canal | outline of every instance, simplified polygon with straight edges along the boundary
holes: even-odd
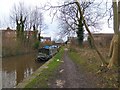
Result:
[[[26,78],[39,68],[44,62],[39,63],[35,62],[36,54],[26,54],[28,55],[23,55],[11,57],[2,58],[2,88],[12,88],[16,86],[17,84],[18,86],[18,83],[22,82],[22,80]]]

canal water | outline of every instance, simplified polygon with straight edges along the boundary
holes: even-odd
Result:
[[[17,84],[18,86],[18,83],[22,82],[22,80],[26,78],[39,68],[44,62],[38,63],[39,62],[35,62],[36,54],[28,54],[26,55],[15,56],[13,57],[2,58],[2,88],[12,88],[16,86]]]

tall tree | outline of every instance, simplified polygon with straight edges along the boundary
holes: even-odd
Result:
[[[22,40],[23,40],[24,36],[25,38],[24,33],[25,23],[28,16],[27,8],[25,7],[24,3],[20,2],[18,5],[14,5],[13,9],[12,9],[10,17],[11,17],[12,21],[14,21],[16,25],[17,37]]]
[[[88,33],[90,37],[94,47],[100,58],[102,62],[102,65],[107,65],[107,63],[102,55],[99,51],[94,41],[93,35],[92,34],[89,29],[84,16],[83,17],[83,12],[81,8],[80,3],[78,0],[75,1],[77,2],[75,2],[78,7],[79,13],[82,18],[83,22]]]
[[[80,18],[78,26],[78,29],[76,33],[77,33],[78,41],[80,45],[82,45],[84,37],[84,32],[83,25],[82,18]]]
[[[93,17],[91,18],[87,16],[92,15],[88,13],[88,14],[85,15],[85,12],[83,7],[81,7],[82,5],[81,6],[81,1],[76,0],[72,2],[64,3],[63,5],[53,6],[49,6],[51,7],[47,9],[53,8],[51,9],[55,8],[61,12],[62,12],[62,13],[65,18],[65,19],[60,18],[65,21],[71,29],[76,30],[79,26],[77,28],[76,27],[74,24],[78,24],[79,25],[79,23],[74,23],[78,20],[80,19],[75,20],[77,19],[73,17],[75,16],[75,14],[71,13],[70,15],[71,10],[72,12],[76,12],[76,10],[78,11],[76,15],[78,16],[79,16],[79,19],[80,17],[85,28],[88,33],[91,40],[93,46],[100,58],[103,66],[108,66],[106,67],[110,68],[114,65],[112,64],[119,64],[116,62],[120,60],[119,58],[120,54],[119,56],[120,52],[120,34],[119,34],[120,32],[118,22],[120,23],[120,16],[118,19],[118,15],[120,8],[118,11],[118,7],[120,7],[120,6],[117,6],[117,2],[116,0],[113,0],[112,4],[113,2],[113,4],[114,24],[113,22],[114,26],[114,33],[115,33],[111,42],[110,49],[110,54],[109,52],[110,59],[109,64],[108,64],[103,56],[98,49],[95,43],[94,38],[89,28],[89,21],[91,22],[91,21],[94,16],[95,18],[96,13],[92,13]],[[97,20],[96,17],[93,21],[94,23],[94,20],[98,21],[98,19],[102,19],[103,17],[102,18],[100,14],[97,14]],[[107,11],[108,11],[110,10],[106,10],[105,13],[104,12],[102,16],[105,16]],[[87,11],[91,13],[90,9],[91,9],[91,10],[95,8],[93,7],[92,7],[88,10],[90,11]],[[65,9],[65,7],[71,7],[69,6],[73,7],[71,9],[69,8]],[[96,8],[97,12],[99,12],[98,8],[97,10]],[[70,29],[66,29],[69,31],[70,31]],[[118,4],[119,5],[120,5],[120,1]],[[90,25],[95,25],[93,24],[91,23],[92,24]],[[110,16],[111,18],[111,13]],[[100,6],[99,4],[98,6]],[[87,5],[86,7],[88,7]],[[59,10],[60,9],[62,10]],[[71,18],[73,19],[70,19]]]
[[[120,56],[120,33],[119,28],[120,20],[119,22],[120,17],[119,16],[118,18],[119,14],[120,9],[119,11],[120,6],[117,5],[120,5],[120,1],[118,4],[117,0],[114,0],[112,1],[113,5],[113,20],[114,20],[113,24],[114,30],[114,34],[113,38],[111,42],[110,49],[109,53],[110,59],[108,66],[108,68],[112,68],[113,65],[118,65],[118,61],[120,60],[119,54]]]
[[[120,1],[118,1],[118,19],[119,31],[119,44],[118,51],[119,49],[118,54],[119,58],[118,59],[118,64],[120,64]]]
[[[71,1],[67,1],[62,5],[57,6],[55,7],[60,9],[56,9],[60,11],[60,17],[59,21],[61,22],[62,20],[62,23],[67,24],[65,25],[62,24],[62,25],[61,24],[61,23],[59,24],[63,27],[62,28],[64,28],[64,25],[65,27],[66,28],[66,25],[67,27],[69,29],[64,29],[62,31],[61,29],[62,35],[65,31],[65,34],[69,34],[72,31],[76,32],[76,35],[77,33],[79,43],[82,44],[84,36],[84,32],[85,28],[84,27],[83,22],[80,15],[79,14],[78,8],[74,1],[73,2]],[[94,3],[95,0],[91,0],[88,2],[87,2],[80,0],[81,1],[80,5],[84,16],[85,16],[88,27],[91,27],[92,29],[96,28],[100,28],[99,25],[100,20],[105,16],[105,12],[104,14],[102,10],[101,12],[100,4],[102,3]],[[93,9],[94,8],[96,9]]]
[[[44,22],[43,13],[42,15],[42,10],[40,9],[36,6],[37,7],[34,7],[30,8],[32,7],[27,7],[24,3],[20,2],[19,4],[14,5],[13,9],[12,7],[10,18],[11,16],[12,22],[13,20],[16,25],[17,37],[21,38],[21,40],[25,40],[26,41],[25,39],[27,39],[28,42],[29,40],[30,35],[27,34],[30,34],[31,29],[33,29],[34,34],[33,37],[35,40],[39,40],[36,38],[40,37],[41,33],[41,31],[45,29],[47,27],[45,23]],[[39,39],[40,41],[40,38]]]
[[[65,15],[65,19],[64,20],[68,25],[70,28],[76,31],[77,30],[81,30],[79,29],[78,28],[81,23],[82,22],[91,39],[91,41],[93,44],[94,48],[98,54],[102,63],[102,65],[105,65],[106,67],[107,63],[108,62],[106,62],[104,57],[103,56],[99,51],[94,41],[94,38],[89,28],[90,25],[93,26],[91,25],[95,26],[96,24],[95,20],[96,21],[101,18],[104,18],[100,16],[100,14],[94,14],[93,17],[95,17],[95,15],[97,16],[93,21],[90,17],[86,17],[90,14],[86,15],[85,14],[85,9],[83,7],[85,6],[83,5],[82,9],[81,7],[82,5],[80,1],[76,0],[72,2],[63,3],[65,4],[57,6],[52,6],[48,9],[52,8],[56,8],[58,10],[60,9],[61,12],[62,10],[62,14]],[[89,7],[89,5],[92,3],[88,2],[88,5],[87,4],[85,8],[88,7]],[[71,8],[67,8],[68,7],[73,7]],[[75,12],[76,13],[71,13],[71,12]],[[66,7],[67,9],[63,9]],[[91,22],[95,22],[94,24]],[[62,17],[61,19],[63,20]],[[91,21],[86,21],[89,20]],[[77,23],[77,27],[76,25]],[[73,19],[70,19],[71,18]]]
[[[29,24],[30,28],[29,26],[30,29],[33,28],[34,34],[34,38],[37,39],[37,34],[38,36],[38,38],[41,34],[41,31],[45,29],[47,27],[45,23],[44,24],[44,19],[41,9],[40,9],[36,6],[32,11],[31,9],[31,13],[29,17],[30,17]],[[41,38],[39,38],[39,39],[40,39]]]
[[[10,18],[11,16],[12,22],[13,20],[16,26],[16,30],[18,39],[17,41],[19,42],[19,46],[23,47],[26,46],[32,48],[30,47],[35,47],[36,49],[36,45],[38,48],[40,41],[40,39],[41,31],[46,28],[46,24],[45,26],[43,15],[41,9],[40,10],[37,6],[35,7],[26,7],[28,6],[23,3],[21,2],[18,4],[14,5],[13,9],[12,7]],[[33,33],[32,33],[32,29],[33,29]],[[31,33],[32,35],[31,37]]]

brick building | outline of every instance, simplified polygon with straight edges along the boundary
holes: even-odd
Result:
[[[94,33],[93,35],[95,42],[98,47],[109,47],[112,39],[113,35],[112,33]],[[78,37],[68,37],[68,42],[66,43],[70,44],[79,45],[77,38]],[[89,45],[88,39],[87,41],[85,41],[87,40],[83,41],[83,45],[86,47],[90,46]]]
[[[10,45],[10,44],[14,44],[16,40],[16,31],[9,28],[5,29],[7,30],[1,30],[2,32],[2,46],[5,46],[3,47]]]
[[[41,42],[41,47],[45,45],[52,45],[51,37],[42,37],[41,40],[42,44]]]
[[[95,33],[97,34],[93,34],[94,39],[97,46],[102,47],[106,46],[109,47],[112,39],[113,38],[113,34],[111,33],[104,33],[106,34],[102,33]]]
[[[51,37],[42,37],[41,41],[44,42],[51,42]]]
[[[13,55],[23,53],[33,52],[32,51],[31,47],[32,48],[33,47],[34,37],[34,33],[38,33],[37,32],[29,31],[24,31],[24,33],[26,37],[26,42],[20,43],[17,38],[17,34],[16,30],[13,30],[9,28],[5,29],[7,30],[0,30],[2,34],[1,33],[2,41],[2,54],[3,58],[5,56]]]
[[[13,30],[9,28],[5,29],[7,30],[1,30],[2,32],[2,44],[5,46],[10,44],[14,44],[17,40],[17,35],[16,30]],[[32,31],[25,31],[26,37],[27,39],[29,36],[29,39],[33,39],[33,36],[34,32]]]

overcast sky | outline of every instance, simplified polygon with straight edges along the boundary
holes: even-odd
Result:
[[[9,20],[9,15],[11,10],[14,5],[14,4],[18,4],[20,2],[24,2],[24,4],[33,7],[31,6],[35,7],[33,6],[38,6],[38,7],[42,4],[43,5],[48,2],[52,2],[52,4],[56,5],[56,0],[1,0],[0,7],[0,29],[6,29],[9,25],[10,27]],[[56,34],[55,31],[57,27],[57,24],[55,22],[51,23],[52,21],[51,17],[49,17],[49,13],[47,13],[46,12],[45,17],[48,17],[44,19],[46,20],[44,20],[46,24],[50,24],[48,25],[48,29],[44,31],[42,31],[42,35],[45,36],[51,36],[53,40],[53,38],[54,38]]]
[[[33,6],[38,6],[39,8],[40,4],[45,4],[46,2],[50,2],[54,5],[56,5],[58,1],[58,0],[5,0],[0,0],[0,28],[7,28],[9,25],[9,21],[8,23],[9,19],[9,15],[10,11],[12,8],[14,4],[18,4],[19,2],[23,2],[26,4],[24,5]],[[58,32],[57,23],[56,24],[57,20],[53,20],[55,21],[51,24],[51,16],[50,18],[48,13],[44,15],[46,15],[45,17],[45,21],[47,25],[48,23],[48,29],[43,32],[42,33],[43,36],[51,36],[52,38],[52,39],[56,37],[56,36]],[[112,28],[108,28],[107,24],[103,24],[102,26],[101,24],[102,30],[101,29],[100,33],[112,33],[113,31],[113,29]],[[59,1],[63,2],[61,1],[66,1],[64,0],[59,0]],[[107,20],[104,22],[107,23]],[[56,32],[57,30],[57,33]]]

